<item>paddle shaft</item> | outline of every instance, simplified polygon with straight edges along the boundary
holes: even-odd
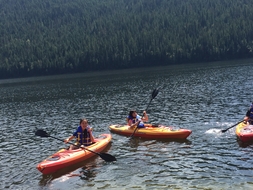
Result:
[[[100,156],[101,156],[101,154],[97,152],[95,152],[91,150],[84,147],[79,147],[80,148],[84,149]],[[64,142],[64,141],[56,137],[49,135],[48,136],[50,137],[58,140]],[[77,145],[73,143],[67,142],[67,143],[78,147]]]
[[[239,122],[230,127],[226,129],[222,130],[222,133],[226,132],[228,130],[231,128],[232,128],[244,121],[245,120],[243,120]]]
[[[140,122],[138,122],[136,126],[134,131],[130,137],[131,139],[133,137],[137,129]],[[152,97],[150,100],[150,101],[146,109],[144,110],[147,110],[151,102],[155,97]],[[144,112],[142,117],[143,119],[144,116]]]

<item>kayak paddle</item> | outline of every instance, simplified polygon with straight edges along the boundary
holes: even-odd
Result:
[[[232,128],[244,121],[245,120],[243,120],[239,122],[230,127],[226,129],[221,130],[222,134],[223,133],[230,129],[231,128]]]
[[[107,162],[117,161],[115,160],[117,159],[113,156],[109,154],[105,153],[101,153],[95,152],[87,148],[83,147],[78,147],[84,149],[98,155],[99,156],[104,160]],[[64,141],[56,137],[50,135],[45,131],[41,129],[38,129],[35,133],[36,136],[45,137],[51,137],[63,142],[64,142]],[[76,146],[78,146],[72,143],[68,142],[68,143],[72,145]]]
[[[147,107],[145,110],[147,110],[151,102],[157,95],[159,91],[159,87],[158,89],[154,89],[152,93],[151,98]],[[138,127],[139,121],[136,126],[134,131],[130,137],[131,139],[133,137]],[[143,119],[144,115],[144,113],[142,117]]]

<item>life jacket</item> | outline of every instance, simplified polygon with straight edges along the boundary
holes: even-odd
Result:
[[[251,107],[249,111],[249,116],[252,121],[253,119],[253,107]]]
[[[127,119],[132,121],[132,123],[135,123],[141,119],[140,116],[136,115],[138,116],[135,118],[131,116],[127,116],[129,117]],[[140,122],[137,127],[140,128],[144,128],[145,126],[143,122]]]
[[[90,139],[90,134],[87,130],[86,128],[83,132],[81,127],[80,125],[76,133],[72,134],[75,136],[76,136],[76,141],[77,145],[81,145],[88,146],[92,144],[91,137]]]
[[[135,118],[131,116],[127,116],[129,117],[126,119],[131,120],[132,123],[136,123],[138,121],[137,117]]]

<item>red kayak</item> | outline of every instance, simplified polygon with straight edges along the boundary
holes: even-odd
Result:
[[[236,126],[236,134],[239,139],[243,142],[246,142],[253,141],[253,125],[248,125],[242,122]]]

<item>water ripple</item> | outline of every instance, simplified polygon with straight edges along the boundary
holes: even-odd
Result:
[[[0,109],[0,129],[1,135],[0,140],[1,166],[0,189],[41,189],[45,190],[64,189],[150,189],[253,189],[253,163],[252,158],[253,144],[242,144],[236,139],[233,128],[221,134],[221,129],[225,129],[233,125],[242,119],[251,101],[251,92],[244,90],[252,87],[251,77],[245,74],[253,67],[249,64],[230,63],[199,65],[178,65],[161,68],[144,69],[140,71],[132,70],[102,73],[57,76],[25,79],[0,81]],[[185,140],[147,140],[136,138],[131,139],[113,133],[112,145],[106,150],[119,160],[115,163],[107,163],[98,157],[89,161],[81,163],[70,171],[57,175],[42,175],[35,169],[38,163],[58,150],[67,146],[63,142],[50,138],[41,138],[34,135],[36,129],[41,128],[63,140],[71,134],[78,125],[79,119],[83,117],[88,119],[92,127],[95,136],[109,132],[108,125],[124,123],[129,109],[136,109],[140,114],[146,109],[151,97],[152,90],[161,87],[158,95],[151,103],[147,112],[152,123],[167,125],[172,125],[178,128],[192,129],[192,134]]]

